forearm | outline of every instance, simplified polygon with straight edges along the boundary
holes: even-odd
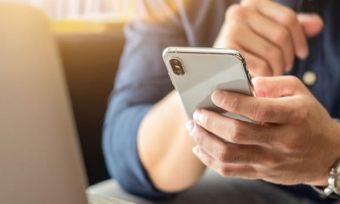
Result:
[[[173,92],[155,105],[155,106],[145,117],[142,122],[138,134],[138,149],[141,160],[155,186],[159,189],[166,192],[174,192],[183,190],[193,185],[199,178],[204,170],[204,166],[192,153],[192,149],[194,146],[194,142],[187,133],[185,129],[185,123],[187,120],[184,110],[181,105],[179,97]]]

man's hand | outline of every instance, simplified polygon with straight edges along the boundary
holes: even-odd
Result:
[[[251,179],[262,179],[270,182],[289,185],[294,184],[326,185],[330,168],[340,156],[340,127],[320,104],[297,78],[290,76],[283,76],[279,77],[260,77],[253,80],[255,90],[257,97],[253,97],[225,91],[217,91],[213,94],[212,99],[216,105],[227,111],[233,112],[247,117],[259,123],[254,124],[232,119],[207,110],[199,110],[194,113],[194,121],[187,122],[187,127],[198,145],[194,148],[194,152],[204,164],[218,171],[221,175],[241,177]]]
[[[249,66],[250,71],[253,76],[265,76],[280,75],[292,68],[295,57],[302,59],[306,58],[308,54],[308,48],[306,38],[318,34],[322,29],[323,23],[320,17],[314,14],[301,14],[297,15],[294,11],[289,8],[274,2],[267,0],[245,0],[239,5],[234,5],[229,8],[226,13],[225,22],[215,43],[214,47],[223,48],[230,48],[238,50],[244,55]]]

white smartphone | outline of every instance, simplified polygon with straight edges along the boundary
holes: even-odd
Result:
[[[254,97],[252,85],[251,77],[248,71],[245,60],[239,52],[235,50],[227,49],[204,48],[182,47],[169,47],[164,50],[163,54],[163,58],[173,85],[178,92],[180,96],[188,117],[192,118],[193,112],[197,109],[208,109],[222,114],[229,117],[249,122],[254,122],[247,118],[224,110],[214,105],[211,99],[211,94],[216,90],[226,90],[236,92]]]

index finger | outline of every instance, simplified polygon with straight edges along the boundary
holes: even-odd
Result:
[[[270,123],[283,124],[288,122],[294,110],[288,105],[289,103],[282,101],[285,99],[279,98],[281,99],[266,98],[254,97],[232,92],[224,91],[215,91],[212,96],[212,100],[214,104],[223,109],[227,111],[239,114],[248,118],[254,121],[264,123]]]
[[[256,0],[250,1],[244,1],[243,4],[253,7],[257,10],[264,15],[285,26],[289,31],[293,41],[295,52],[298,57],[302,59],[306,58],[308,55],[308,50],[307,41],[305,35],[301,26],[298,20],[295,12],[291,9],[278,3],[270,1]]]

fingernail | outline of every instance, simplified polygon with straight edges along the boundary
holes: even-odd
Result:
[[[193,118],[196,122],[201,123],[204,121],[204,116],[201,112],[197,111],[195,111],[193,115]]]
[[[212,100],[216,105],[220,104],[223,99],[223,95],[221,91],[215,91],[212,95]]]
[[[191,136],[191,134],[192,130],[193,132],[194,125],[193,121],[188,121],[185,125],[185,126]]]
[[[298,57],[302,60],[306,59],[308,57],[309,53],[309,51],[307,50],[300,50],[298,53]]]
[[[199,156],[199,146],[195,146],[192,150],[193,153],[197,156]]]

